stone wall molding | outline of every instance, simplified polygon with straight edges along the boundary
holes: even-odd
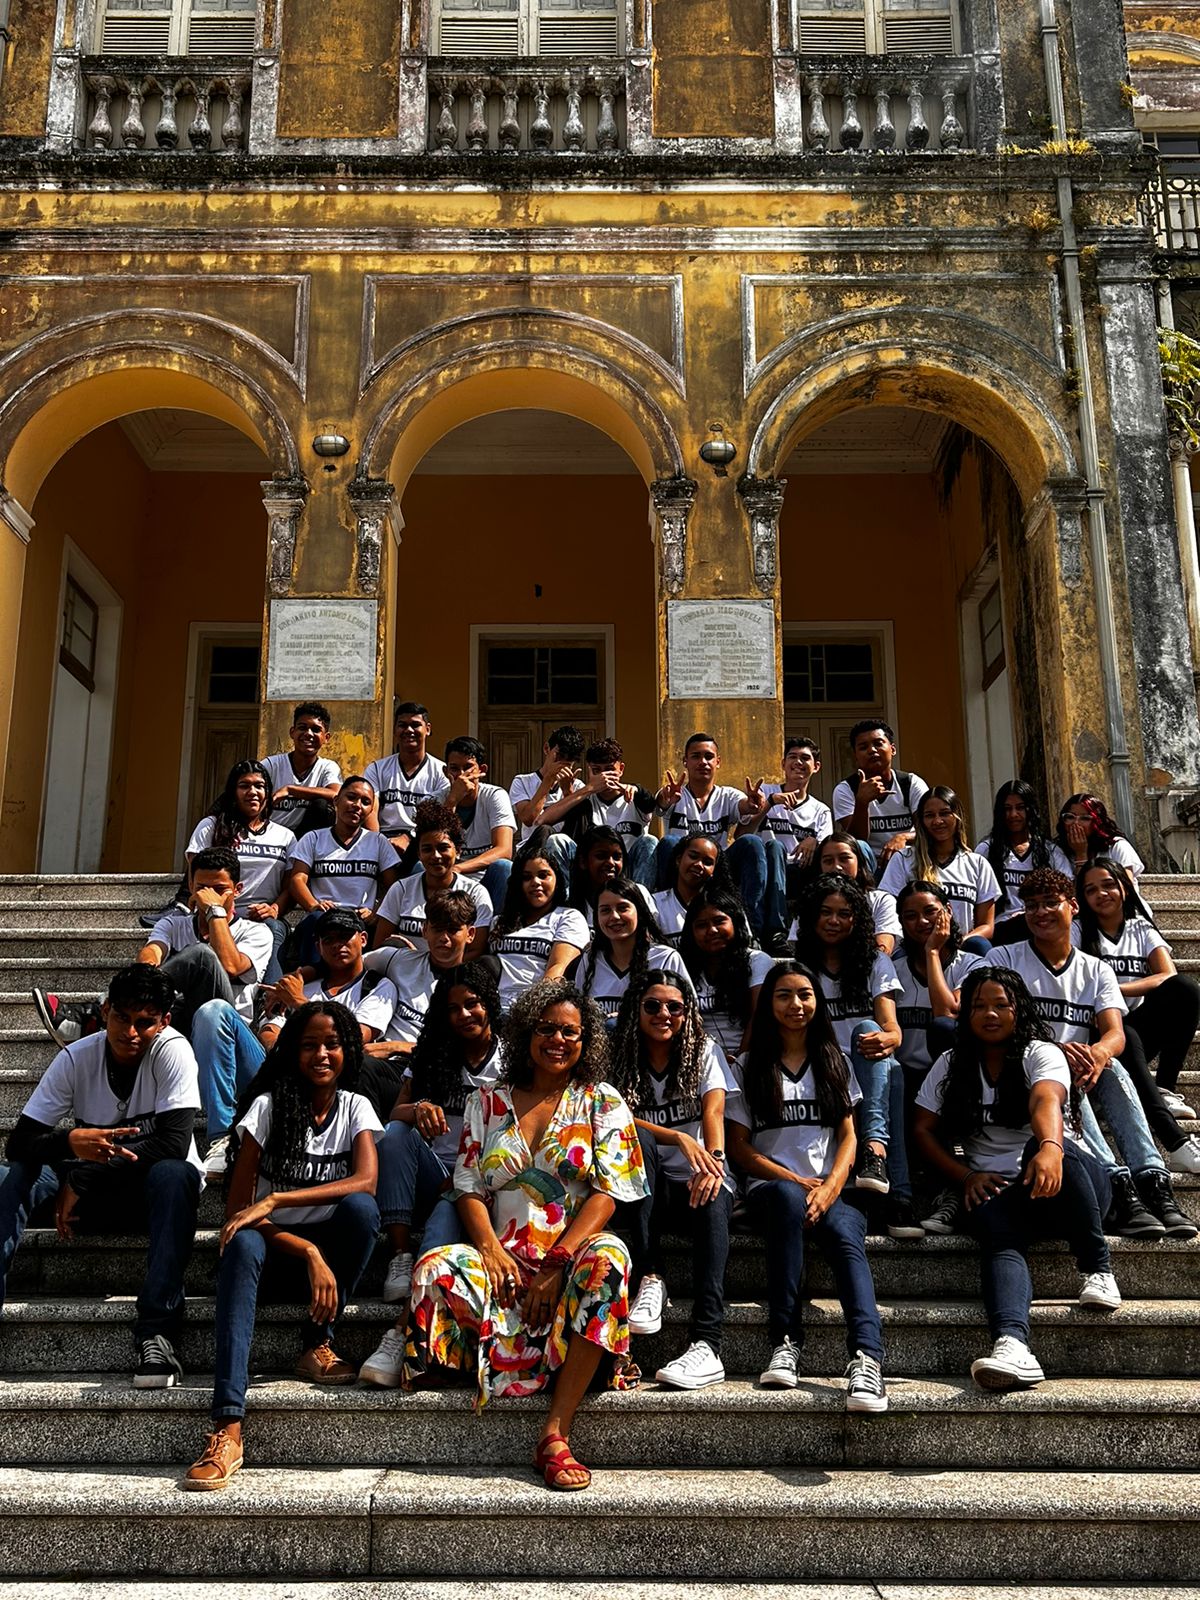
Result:
[[[738,481],[737,489],[750,523],[753,579],[758,589],[765,595],[774,595],[778,581],[778,529],[787,486],[787,479],[757,478],[745,473]]]
[[[697,482],[685,476],[680,475],[657,480],[650,486],[661,564],[660,568],[663,591],[670,596],[679,596],[685,584],[687,571],[687,534],[688,522],[697,491]]]
[[[398,546],[403,523],[395,504],[395,489],[391,483],[381,479],[370,478],[360,471],[348,486],[347,493],[355,520],[355,586],[358,593],[373,596],[378,594],[382,569],[385,533],[390,536],[393,546]]]
[[[270,595],[278,597],[290,594],[292,586],[298,527],[310,490],[307,482],[301,475],[291,477],[275,478],[259,483],[268,520],[268,563],[267,584]]]

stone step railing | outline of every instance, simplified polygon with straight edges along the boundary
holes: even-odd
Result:
[[[115,57],[94,57],[84,60],[82,78],[87,95],[84,147],[101,150],[234,151],[244,148],[249,115],[252,80],[248,61],[140,59]]]
[[[428,148],[435,153],[459,151],[510,154],[526,151],[565,154],[592,153],[611,154],[625,149],[625,64],[616,60],[599,63],[553,57],[542,57],[500,62],[454,58],[430,58],[428,74]]]
[[[954,153],[973,147],[970,110],[973,64],[970,58],[797,56],[793,57],[802,149],[815,153]]]

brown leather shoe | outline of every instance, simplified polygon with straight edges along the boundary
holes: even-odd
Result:
[[[208,1438],[202,1455],[189,1469],[183,1481],[184,1488],[200,1491],[212,1491],[224,1489],[243,1465],[243,1452],[241,1443],[233,1439],[228,1430],[221,1428],[213,1432]]]
[[[355,1367],[338,1356],[329,1343],[305,1350],[293,1368],[297,1376],[319,1384],[340,1385],[355,1383],[358,1375]]]

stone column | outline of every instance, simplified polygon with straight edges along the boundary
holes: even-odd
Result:
[[[309,485],[303,477],[273,479],[261,482],[264,506],[268,516],[268,564],[267,585],[269,594],[276,596],[288,595],[292,588],[298,526],[309,492]]]
[[[385,532],[389,534],[394,545],[399,546],[402,520],[394,507],[395,493],[393,485],[383,480],[355,477],[347,491],[355,521],[355,551],[354,574],[356,591],[362,595],[378,596],[385,552]]]
[[[787,479],[757,478],[745,473],[738,481],[738,492],[750,521],[752,572],[756,587],[765,595],[775,595],[778,585],[778,531],[787,483]]]
[[[20,783],[9,785],[4,783],[19,639],[26,551],[34,525],[33,516],[0,484],[0,792],[20,791],[25,786]],[[3,820],[0,816],[0,871],[15,870],[6,859],[7,852],[2,848],[4,839]]]
[[[686,583],[687,561],[687,527],[697,489],[695,481],[683,476],[656,480],[651,486],[652,504],[652,531],[658,554],[657,568],[661,590],[666,595],[677,596]]]
[[[1192,652],[1192,677],[1200,699],[1200,559],[1197,548],[1197,533],[1191,481],[1190,463],[1200,446],[1177,431],[1171,431],[1168,441],[1171,465],[1175,514],[1184,594]]]

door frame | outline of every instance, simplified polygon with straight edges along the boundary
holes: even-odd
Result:
[[[1006,587],[997,549],[990,545],[961,586],[958,599],[959,651],[963,694],[964,742],[968,771],[969,795],[965,797],[970,807],[975,834],[981,837],[990,825],[996,788],[1001,781],[991,770],[991,731],[989,719],[987,690],[983,686],[983,660],[979,621],[982,602],[996,585],[999,591],[1005,658],[1004,672],[1009,708],[1009,727],[1012,733],[1010,777],[1017,776],[1011,668],[1013,657]]]
[[[83,782],[80,831],[76,843],[76,862],[83,846],[83,819],[92,816],[99,828],[97,869],[105,847],[124,603],[115,589],[68,535],[64,540],[58,591],[49,720],[46,735],[41,813],[38,832],[38,862],[41,867],[49,802],[50,763],[64,603],[68,576],[73,577],[92,597],[98,607],[95,685],[88,725],[88,743]]]
[[[480,709],[479,692],[479,662],[481,641],[485,638],[569,638],[574,636],[603,637],[605,645],[604,713],[607,737],[615,737],[616,710],[614,640],[615,624],[595,623],[553,624],[545,623],[505,624],[471,624],[469,628],[469,674],[468,732],[471,737],[478,738]]]
[[[185,848],[198,819],[188,817],[187,809],[194,758],[194,744],[197,716],[197,673],[201,638],[208,633],[257,636],[262,641],[264,634],[263,622],[224,622],[206,620],[189,623],[179,782],[176,819],[175,859],[182,861]]]

